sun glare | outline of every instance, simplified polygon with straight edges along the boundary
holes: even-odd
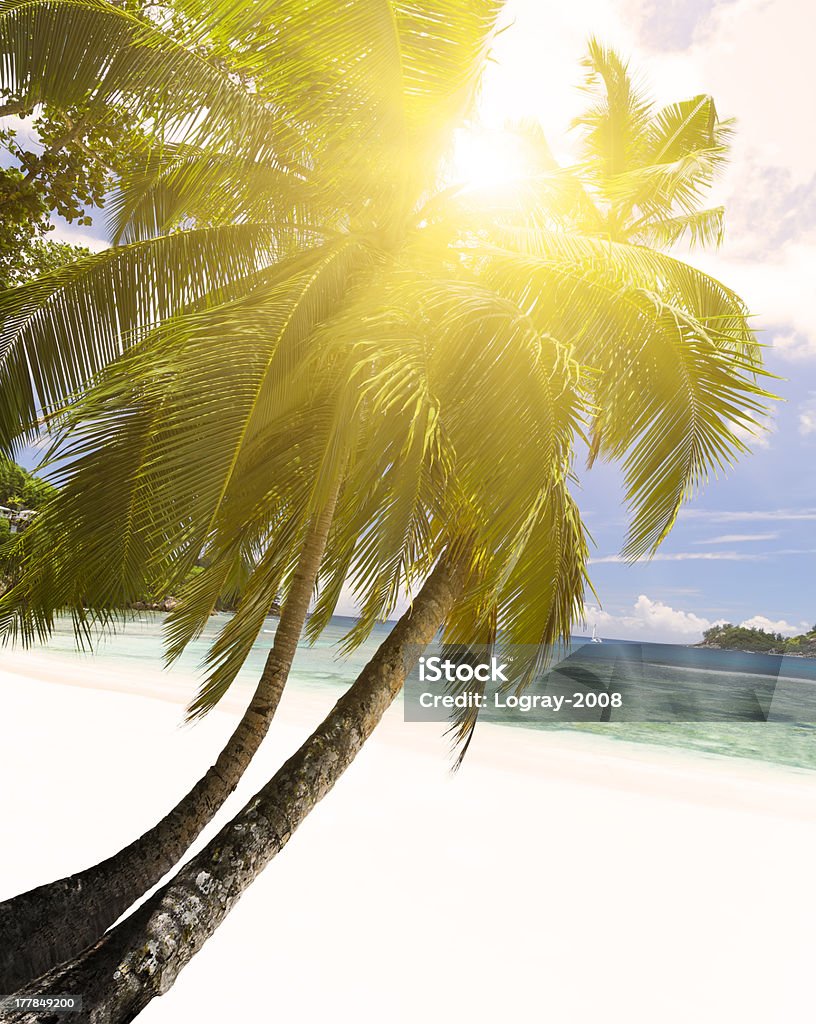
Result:
[[[518,136],[506,131],[479,129],[461,129],[455,137],[451,173],[451,183],[468,190],[483,190],[494,191],[507,189],[523,179],[530,173],[529,159],[522,141]]]

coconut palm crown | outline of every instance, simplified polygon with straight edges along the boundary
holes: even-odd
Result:
[[[567,636],[580,611],[586,582],[587,537],[570,490],[576,438],[589,437],[594,455],[622,463],[631,522],[626,554],[633,558],[653,552],[667,535],[684,500],[746,448],[735,426],[754,428],[766,396],[757,383],[762,364],[744,303],[734,292],[697,269],[648,245],[718,238],[720,216],[697,207],[726,151],[728,129],[706,97],[657,112],[640,99],[619,57],[590,44],[592,104],[581,122],[587,150],[578,168],[545,170],[500,211],[444,177],[453,131],[470,114],[501,5],[493,1],[260,0],[257,4],[188,1],[142,10],[99,0],[1,0],[2,91],[25,105],[77,106],[99,119],[114,105],[151,130],[143,158],[120,179],[112,205],[113,247],[0,296],[0,441],[8,452],[48,425],[59,494],[23,538],[23,573],[0,603],[0,628],[27,641],[48,635],[58,610],[72,611],[79,632],[143,594],[179,586],[203,551],[209,564],[186,588],[166,634],[171,659],[199,632],[226,584],[242,586],[241,606],[214,644],[194,714],[212,708],[236,675],[274,598],[287,587],[308,523],[338,480],[342,482],[310,629],[314,636],[330,618],[346,580],[363,608],[352,646],[424,578],[445,548],[466,551],[472,570],[448,621],[449,638],[547,645]]]

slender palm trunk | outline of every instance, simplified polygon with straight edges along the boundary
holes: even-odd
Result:
[[[312,524],[283,607],[272,647],[250,705],[214,764],[178,804],[151,829],[111,857],[83,871],[36,888],[0,904],[0,992],[11,992],[75,955],[100,938],[105,930],[174,866],[233,791],[266,734],[281,697],[303,627],[325,548],[340,482]]]
[[[231,822],[165,886],[82,955],[30,984],[30,993],[83,994],[84,1009],[81,1019],[96,1024],[121,1024],[134,1018],[151,1000],[169,989],[182,969],[209,938],[252,881],[285,844],[302,821],[345,771],[402,687],[406,676],[447,615],[464,579],[464,563],[442,560],[424,585],[411,610],[404,615],[349,690],[311,736]],[[11,1014],[7,1020],[16,1024],[46,1024],[43,1012],[24,1011]]]

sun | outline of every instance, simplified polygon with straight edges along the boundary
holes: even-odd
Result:
[[[517,134],[504,130],[480,128],[459,129],[455,136],[450,175],[451,183],[468,191],[506,191],[530,176],[531,170],[529,156],[522,139]]]

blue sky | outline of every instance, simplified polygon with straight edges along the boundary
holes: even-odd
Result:
[[[714,95],[721,116],[739,120],[732,162],[714,197],[728,207],[727,241],[718,253],[686,256],[739,291],[755,314],[769,369],[782,378],[772,386],[785,400],[777,406],[767,433],[726,479],[715,481],[683,512],[671,537],[652,561],[631,566],[617,560],[626,529],[618,472],[604,465],[582,473],[579,501],[596,543],[591,575],[602,604],[589,597],[586,620],[603,635],[692,643],[715,621],[752,622],[792,634],[816,622],[816,477],[813,472],[816,438],[816,135],[811,128],[816,69],[810,50],[816,27],[816,14],[798,0],[574,0],[558,6],[534,0],[511,0],[506,10],[507,30],[499,38],[484,90],[483,114],[487,123],[530,115],[541,121],[556,154],[569,160],[575,146],[567,126],[581,105],[579,61],[590,33],[628,53],[658,102],[667,102],[705,91]],[[91,230],[60,224],[54,236],[99,248],[105,244],[104,220],[100,216]],[[341,612],[353,611],[347,594]]]
[[[755,622],[790,634],[816,622],[816,475],[813,470],[816,439],[816,134],[812,129],[812,98],[816,93],[816,67],[812,55],[816,11],[797,0],[574,0],[558,6],[530,0],[511,0],[506,11],[509,28],[499,39],[483,97],[484,117],[500,122],[506,110],[540,119],[556,153],[569,160],[575,146],[567,125],[581,106],[579,61],[590,33],[622,50],[660,103],[707,91],[714,96],[721,117],[737,117],[732,164],[717,189],[716,202],[724,202],[728,212],[726,241],[718,253],[683,255],[739,291],[755,315],[769,370],[783,378],[770,388],[782,397],[764,435],[727,478],[712,482],[682,514],[672,534],[654,560],[631,566],[616,560],[626,532],[618,472],[606,465],[581,473],[580,504],[597,545],[590,573],[603,605],[589,597],[587,619],[603,635],[694,643],[704,627],[716,621]]]

